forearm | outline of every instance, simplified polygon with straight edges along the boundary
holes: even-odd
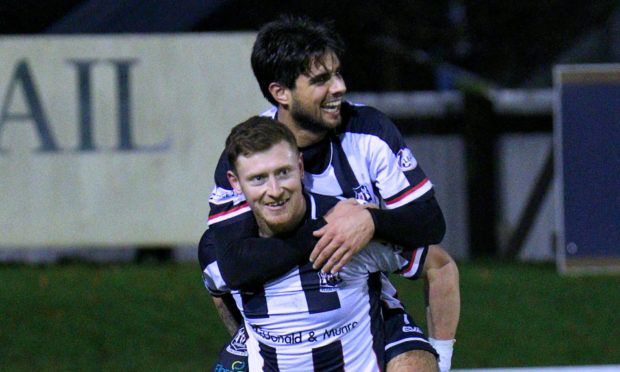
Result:
[[[309,221],[289,236],[280,238],[249,238],[233,240],[224,246],[219,246],[217,251],[218,265],[223,278],[231,289],[251,289],[262,285],[268,281],[284,274],[296,266],[308,262],[309,255],[317,240],[312,236],[312,232],[326,223],[323,219]],[[225,231],[216,231],[215,236],[216,238]]]
[[[453,261],[437,269],[429,270],[427,276],[428,310],[427,308],[428,331],[430,337],[440,340],[451,340],[455,338],[460,315],[460,306],[459,275],[457,266]]]
[[[384,209],[369,209],[375,225],[375,238],[387,240],[393,243],[407,247],[417,247],[439,243],[443,238],[446,226],[443,214],[435,198],[431,197],[430,199],[423,201],[409,203],[401,207],[392,210]]]
[[[231,298],[223,297],[212,297],[215,306],[219,316],[229,332],[230,332],[231,336],[235,333],[241,324],[241,316],[238,310],[234,305],[234,301],[231,296],[227,296]]]

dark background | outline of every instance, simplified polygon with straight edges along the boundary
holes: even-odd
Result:
[[[438,62],[449,62],[503,88],[546,86],[551,84],[550,76],[538,77],[536,73],[550,65],[559,55],[573,47],[580,37],[597,30],[612,32],[608,24],[613,12],[620,4],[617,0],[593,0],[585,2],[558,0],[505,0],[449,0],[419,1],[404,0],[376,1],[365,0],[261,1],[235,0],[222,1],[146,0],[107,1],[101,0],[59,0],[48,2],[33,0],[3,0],[0,4],[0,34],[140,32],[189,32],[255,30],[281,13],[306,14],[316,20],[332,20],[347,43],[348,52],[344,65],[349,76],[347,83],[351,91],[431,90],[437,89],[435,68]],[[590,62],[611,61],[618,58],[618,52],[604,47],[587,56]],[[614,39],[615,35],[600,36]]]

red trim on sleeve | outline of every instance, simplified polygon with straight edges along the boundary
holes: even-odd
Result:
[[[228,210],[227,210],[218,214],[214,214],[216,215],[209,216],[208,220],[210,220],[223,216],[227,214],[232,213],[240,209],[244,208],[248,206],[247,202],[244,203],[232,209]]]
[[[389,205],[397,202],[401,200],[426,184],[430,180],[426,177],[423,181],[403,194],[396,198],[392,200],[388,201],[386,201],[386,204]]]
[[[420,248],[417,249],[416,248],[412,256],[409,264],[407,268],[403,270],[401,270],[402,273],[406,273],[410,271],[415,263],[416,263],[416,258],[420,250]]]

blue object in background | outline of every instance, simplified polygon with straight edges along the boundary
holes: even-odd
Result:
[[[571,71],[560,71],[561,86],[559,98],[561,113],[555,129],[561,141],[560,152],[561,163],[556,165],[556,169],[561,170],[561,182],[563,210],[563,239],[559,240],[564,246],[566,260],[579,259],[620,262],[620,65],[611,65],[611,70]]]

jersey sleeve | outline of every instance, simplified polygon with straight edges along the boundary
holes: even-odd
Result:
[[[445,221],[440,207],[435,198],[433,185],[424,172],[393,122],[384,114],[370,107],[362,107],[360,111],[357,128],[351,131],[352,140],[355,144],[349,146],[359,146],[358,152],[364,154],[370,180],[382,199],[383,209],[369,209],[375,224],[375,238],[387,240],[397,244],[409,247],[421,246],[440,243],[445,233]]]
[[[370,175],[373,179],[374,183],[382,198],[387,209],[391,209],[399,207],[413,201],[428,198],[434,195],[433,185],[425,173],[412,152],[405,143],[403,137],[390,119],[383,114],[375,110],[371,116],[377,123],[376,136],[365,136],[365,144],[368,155]]]
[[[230,289],[251,290],[261,286],[268,281],[283,275],[296,266],[307,263],[311,252],[318,239],[311,234],[326,224],[323,218],[316,220],[309,220],[293,233],[287,236],[267,238],[256,237],[232,240],[227,244],[217,249],[217,260],[221,275]],[[228,231],[221,228],[214,232],[216,239],[220,241],[225,240],[216,238],[221,234],[235,234],[234,228]]]
[[[206,230],[199,242],[198,255],[200,265],[201,265],[203,281],[205,286],[212,296],[216,297],[220,297],[229,292],[229,289],[221,275],[216,258],[216,251],[211,238],[212,230]]]
[[[227,158],[223,152],[217,164],[214,178],[215,184],[214,188],[209,198],[209,202],[210,210],[208,220],[208,224],[209,228],[221,225],[228,225],[244,219],[251,215],[251,209],[247,203],[244,195],[235,192],[229,182],[227,177],[227,173],[230,168]]]
[[[228,292],[229,288],[220,270],[217,259],[217,252],[225,247],[233,240],[251,237],[256,234],[253,228],[255,224],[251,210],[247,203],[243,194],[237,194],[228,182],[227,173],[229,166],[225,153],[221,153],[214,176],[215,186],[209,198],[210,211],[208,221],[208,228],[200,239],[198,246],[198,256],[205,286],[213,296],[220,296]],[[229,234],[223,233],[216,236],[215,232],[219,230],[228,231],[235,226],[235,234]]]
[[[406,260],[407,264],[403,266],[395,272],[397,274],[408,279],[414,280],[419,278],[422,274],[424,265],[428,251],[428,246],[417,247],[419,248],[396,250],[399,256]]]
[[[374,238],[386,240],[407,247],[414,247],[432,244],[438,244],[443,238],[445,234],[446,228],[445,220],[442,211],[433,195],[430,199],[422,200],[416,200],[394,209],[368,209],[373,219],[375,227]]]
[[[428,249],[426,246],[413,249],[405,249],[390,243],[371,241],[362,251],[366,257],[367,270],[370,272],[380,271],[394,273],[411,280],[417,279],[421,276]]]

